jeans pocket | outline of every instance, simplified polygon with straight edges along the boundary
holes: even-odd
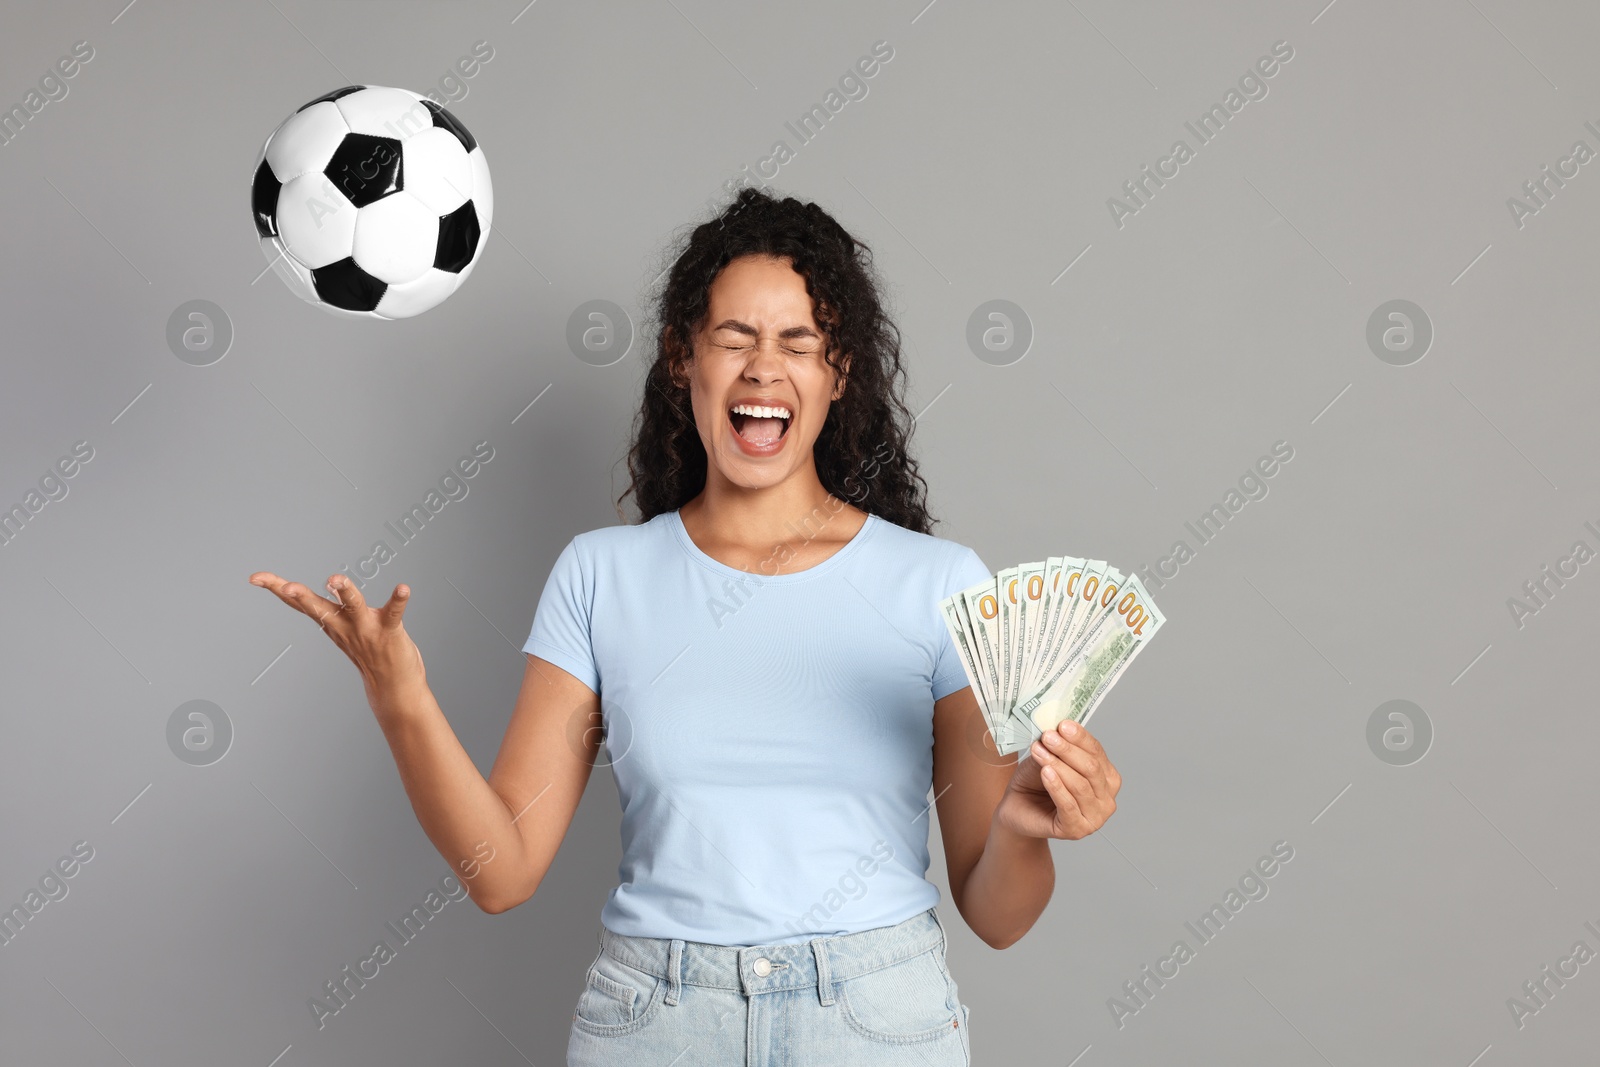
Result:
[[[844,1015],[854,1029],[872,1039],[897,1044],[936,1040],[960,1028],[960,1004],[952,1005],[952,985],[938,956],[940,949],[936,948],[875,971],[836,983],[836,996]]]
[[[589,1032],[602,1035],[629,1032],[643,1026],[663,998],[665,980],[602,953],[589,969],[584,987],[574,1011],[574,1024]]]

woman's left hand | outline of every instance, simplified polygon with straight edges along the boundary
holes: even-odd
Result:
[[[1078,840],[1098,830],[1114,812],[1122,778],[1097,740],[1081,725],[1065,719],[1058,727],[1047,731],[1032,743],[1027,758],[1020,761],[996,810],[994,820],[1021,836]]]

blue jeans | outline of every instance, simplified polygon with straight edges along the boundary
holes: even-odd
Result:
[[[567,1057],[568,1067],[722,1067],[819,1067],[865,1065],[876,1067],[969,1067],[968,1011],[946,966],[945,929],[931,908],[898,924],[846,935],[817,937],[806,942],[745,947],[716,945],[682,940],[620,936],[601,926],[600,948],[574,1012]]]

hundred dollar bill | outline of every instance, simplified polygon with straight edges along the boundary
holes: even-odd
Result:
[[[978,659],[966,634],[966,624],[965,613],[958,607],[954,597],[947,597],[939,602],[939,614],[944,620],[944,629],[949,630],[952,643],[966,673],[966,678],[973,687],[973,696],[989,726],[990,731],[994,731],[995,721],[994,705],[989,700],[985,678],[978,666]]]
[[[1012,754],[1028,748],[1040,733],[1069,718],[1084,724],[1136,655],[1166,620],[1137,576],[1124,574],[1104,561],[1054,555],[1036,563],[1019,564],[939,602],[939,610],[999,753]]]
[[[992,577],[955,594],[953,599],[965,620],[974,657],[989,700],[992,726],[997,727],[1004,721],[1005,712],[999,673],[999,633],[998,629],[999,601],[996,595],[997,580]]]
[[[1022,598],[1020,594],[1020,589],[1027,564],[1020,564],[1001,572],[1002,578],[999,584],[1003,625],[1002,630],[1006,644],[1004,652],[1008,669],[1008,701],[1013,704],[1020,691],[1021,669],[1020,651],[1025,624]]]
[[[1001,755],[1011,755],[1026,749],[1031,745],[1034,738],[1040,736],[1040,732],[1028,723],[1013,714],[993,732],[997,752]]]
[[[1017,694],[1017,676],[1018,664],[1015,657],[1015,638],[1017,623],[1017,614],[1014,595],[1019,567],[1010,567],[1002,570],[996,575],[999,612],[1000,644],[1000,661],[998,665],[1002,683],[1002,707],[1008,711],[1014,705]]]
[[[1068,657],[1102,624],[1110,610],[1110,601],[1122,583],[1122,573],[1111,564],[1106,564],[1095,572],[1086,574],[1076,604],[1077,609],[1074,616],[1074,627],[1065,644],[1065,652]]]
[[[1063,591],[1062,618],[1050,647],[1046,649],[1034,677],[1030,682],[1030,694],[1042,686],[1057,672],[1077,642],[1094,604],[1085,602],[1086,594],[1091,600],[1098,591],[1108,565],[1105,560],[1087,559],[1063,576]]]
[[[1103,573],[1086,577],[1082,597],[1083,612],[1079,627],[1072,637],[1067,651],[1068,657],[1095,635],[1112,617],[1115,603],[1122,585],[1124,576],[1117,568],[1107,565]]]
[[[970,634],[971,628],[966,618],[965,606],[959,603],[955,595],[940,602],[941,614],[950,634],[964,671],[973,689],[976,700],[992,734],[999,724],[995,700],[991,694],[987,672],[982,666]]]
[[[1105,675],[1081,712],[1081,716],[1074,720],[1085,726],[1101,702],[1106,693],[1116,682],[1145,645],[1149,636],[1153,636],[1165,621],[1165,617],[1152,602],[1149,606],[1152,621],[1145,639],[1141,639],[1137,643],[1109,674]],[[1034,713],[1036,724],[1039,720],[1041,709],[1037,709]]]
[[[1048,558],[1044,579],[1044,586],[1037,638],[1023,672],[1023,691],[1031,691],[1044,666],[1053,654],[1053,644],[1067,605],[1066,587],[1073,567],[1081,567],[1083,561],[1072,557],[1053,556]]]
[[[1014,593],[1019,621],[1014,651],[1016,659],[1016,692],[1025,692],[1024,683],[1029,657],[1033,649],[1038,617],[1041,611],[1043,592],[1043,572],[1046,565],[1045,560],[1019,565]]]
[[[1045,652],[1059,604],[1059,577],[1061,557],[1051,556],[1040,564],[1037,578],[1030,577],[1028,587],[1024,590],[1027,596],[1028,630],[1021,654],[1021,665],[1019,669],[1019,693],[1029,692],[1039,663]]]
[[[1025,717],[1039,731],[1051,729],[1067,718],[1083,723],[1149,639],[1159,630],[1165,619],[1136,575],[1128,575],[1113,598],[1112,607],[1084,637],[1063,667],[1049,683],[1016,704],[1013,717]]]
[[[1059,677],[1059,673],[1072,662],[1078,651],[1094,638],[1114,618],[1114,606],[1123,582],[1123,575],[1117,568],[1107,565],[1102,572],[1086,574],[1078,596],[1073,632],[1064,645],[1063,656],[1053,665],[1052,670],[1030,693],[1035,693],[1049,686],[1052,678]]]
[[[1038,568],[1038,578],[1030,578],[1022,590],[1027,602],[1028,625],[1021,652],[1021,666],[1019,674],[1019,690],[1027,691],[1034,660],[1037,656],[1052,603],[1051,576],[1060,558],[1049,557],[1034,566]]]
[[[1080,576],[1073,584],[1073,593],[1068,602],[1064,629],[1050,659],[1028,688],[1006,706],[1010,724],[997,737],[997,746],[1003,742],[1023,749],[1041,732],[1028,713],[1019,707],[1022,702],[1051,688],[1073,664],[1078,649],[1093,639],[1113,611],[1110,605],[1122,581],[1122,573],[1102,560],[1087,560]]]

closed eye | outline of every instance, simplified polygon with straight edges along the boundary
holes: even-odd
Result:
[[[797,348],[790,346],[781,346],[784,351],[792,355],[800,357],[814,356],[821,350],[815,347],[809,348]],[[718,343],[718,347],[722,348],[730,352],[741,353],[750,351],[754,346],[750,345],[731,345]]]

